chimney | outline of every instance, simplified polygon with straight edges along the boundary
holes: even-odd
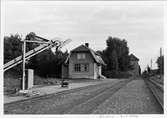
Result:
[[[85,46],[88,47],[89,47],[89,43],[85,43]]]

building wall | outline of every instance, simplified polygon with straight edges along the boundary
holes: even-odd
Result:
[[[96,65],[98,64],[94,63],[94,72],[95,70],[94,74],[94,78],[97,79],[101,74],[101,70],[102,66],[100,65]]]
[[[68,78],[68,72],[69,74],[68,69],[68,65],[64,65],[63,63],[62,68],[62,78]]]
[[[98,66],[98,71],[99,75],[102,75],[101,71],[102,73],[101,69],[102,71],[102,66],[100,66],[102,65]]]
[[[131,66],[132,64],[134,69],[132,71],[133,76],[139,76],[139,66],[138,61],[131,61]]]
[[[69,78],[90,78],[95,79],[95,74],[93,73],[97,71],[93,71],[95,70],[94,67],[95,66],[94,61],[91,54],[89,53],[85,53],[85,59],[77,59],[77,53],[72,53],[69,60]],[[74,64],[80,64],[83,63],[87,63],[89,64],[89,68],[88,72],[75,72],[74,69]]]
[[[94,63],[94,78],[95,80],[98,76],[98,72],[97,65],[98,64]]]

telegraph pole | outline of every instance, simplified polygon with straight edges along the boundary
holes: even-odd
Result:
[[[162,58],[161,60],[162,56],[162,48],[160,48],[160,60],[162,61]],[[162,72],[162,65],[160,68],[160,79],[162,78],[162,74],[161,76]],[[162,63],[163,62],[161,62],[161,63]]]
[[[160,58],[162,55],[162,48],[160,48]]]
[[[151,60],[151,71],[152,69],[152,58]]]

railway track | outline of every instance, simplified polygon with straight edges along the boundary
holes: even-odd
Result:
[[[38,112],[40,111],[26,112],[24,110],[24,113],[37,113],[52,114],[52,113],[56,114],[75,113],[89,113],[95,108],[102,102],[109,97],[126,84],[132,80],[121,80],[113,84],[112,86],[111,83],[104,83],[97,85],[93,85],[85,87],[75,89],[61,92],[57,94],[54,94],[42,96],[34,98],[27,100],[19,101],[12,103],[8,103],[4,105],[5,110],[4,112],[8,114],[13,113],[11,110],[15,108],[15,106],[23,104],[23,106],[26,107],[25,105],[29,105],[29,103],[41,102],[44,100],[51,99],[55,99],[63,95],[74,94],[82,92],[82,91],[95,89],[95,90],[89,93],[89,94],[77,99],[70,101],[70,102],[58,105],[56,107],[52,107],[49,109],[44,111]],[[81,108],[80,111],[78,111],[79,109],[77,108]],[[86,110],[85,107],[85,106],[87,106]]]
[[[75,91],[79,91],[92,88],[100,87],[106,85],[106,86],[109,84],[105,83],[100,83],[96,85],[91,85],[78,88],[76,88],[68,90],[62,91],[57,93],[53,93],[45,95],[36,96],[28,99],[25,99],[21,100],[8,103],[3,104],[5,105],[5,106],[14,104],[18,104],[23,102],[35,100],[46,99],[53,97],[54,97],[67,94],[77,92]]]
[[[154,80],[149,79],[145,79],[145,81],[152,93],[156,99],[158,103],[159,103],[163,111],[164,107],[164,92],[163,85]]]
[[[100,93],[95,95],[89,99],[82,103],[75,106],[71,109],[65,112],[67,114],[88,114],[92,113],[93,110],[97,108],[100,104],[110,97],[113,95],[111,94],[113,94],[123,87],[128,83],[131,81],[129,79],[128,81],[124,81],[120,82],[119,83],[114,85],[115,86],[111,86],[104,91]]]

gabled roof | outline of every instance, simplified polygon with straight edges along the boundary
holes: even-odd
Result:
[[[85,52],[89,51],[90,48],[89,48],[84,45],[81,45],[76,48],[70,51],[73,52]]]
[[[135,55],[131,54],[130,56],[130,60],[133,61],[139,61],[139,60]]]
[[[100,55],[98,55],[95,51],[88,47],[84,45],[81,45],[76,48],[72,50],[71,51],[65,62],[66,65],[70,57],[71,53],[73,53],[78,52],[76,53],[83,52],[87,52],[91,54],[95,62],[99,64],[106,65],[102,59]]]

